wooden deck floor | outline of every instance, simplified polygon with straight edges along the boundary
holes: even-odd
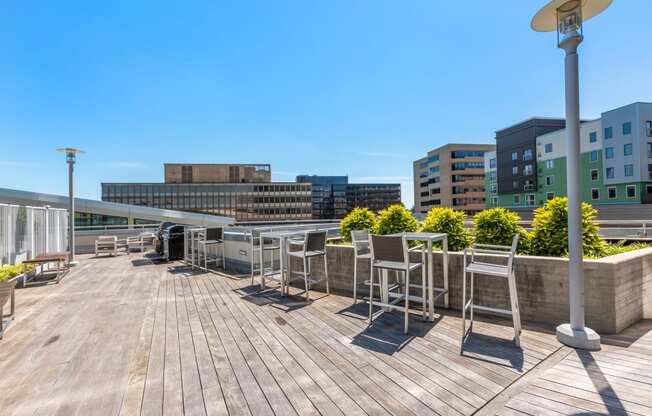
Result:
[[[610,340],[618,346],[608,346],[600,353],[582,353],[560,346],[551,331],[527,325],[522,337],[523,350],[513,347],[511,327],[497,321],[476,322],[476,332],[467,343],[465,356],[459,356],[460,319],[455,313],[444,313],[432,324],[411,320],[411,337],[402,335],[402,317],[386,314],[370,328],[366,323],[366,305],[351,306],[351,299],[314,293],[319,299],[307,305],[298,296],[281,300],[274,289],[258,295],[249,285],[250,281],[213,274],[191,274],[184,268],[152,263],[140,255],[111,258],[85,258],[60,284],[17,290],[18,316],[0,342],[0,415],[102,415],[131,414],[206,415],[220,414],[289,415],[371,415],[561,414],[601,412],[612,414],[652,414],[652,336],[646,336],[652,325],[647,322]]]

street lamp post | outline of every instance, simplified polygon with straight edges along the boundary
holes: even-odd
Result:
[[[57,151],[66,154],[66,161],[68,165],[69,196],[69,210],[68,233],[68,240],[70,256],[69,263],[71,265],[77,265],[78,263],[75,259],[75,246],[74,223],[74,215],[75,211],[74,198],[74,166],[77,154],[83,154],[84,151],[72,148],[58,148]]]
[[[579,82],[577,49],[583,39],[582,22],[598,14],[608,7],[612,0],[552,0],[532,18],[531,26],[535,31],[546,32],[557,31],[558,47],[565,51],[565,103],[566,125],[567,168],[568,222],[569,284],[570,323],[559,325],[556,331],[558,340],[564,344],[572,347],[590,350],[600,350],[600,336],[590,328],[585,327],[583,255],[582,248],[582,220],[580,167],[581,161],[580,152]]]

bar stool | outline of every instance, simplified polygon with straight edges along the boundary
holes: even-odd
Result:
[[[480,244],[476,244],[469,249],[465,249],[464,256],[463,299],[462,319],[463,323],[463,328],[460,353],[462,353],[465,340],[472,331],[474,315],[474,310],[484,311],[496,314],[512,316],[515,334],[514,339],[516,346],[520,347],[521,320],[518,302],[513,260],[517,249],[519,234],[515,234],[511,247],[507,246]],[[498,278],[506,278],[508,283],[508,293],[511,309],[507,310],[474,304],[474,274],[480,274]],[[476,254],[484,254],[507,259],[506,265],[485,262],[474,259]],[[467,273],[470,273],[470,299],[466,301],[466,293]],[[466,310],[470,308],[470,325],[467,332],[466,325]],[[467,256],[470,252],[470,262],[467,262]]]
[[[397,309],[404,312],[404,333],[408,334],[410,288],[416,286],[410,284],[410,272],[422,267],[422,294],[421,298],[424,315],[426,308],[426,292],[425,271],[421,262],[410,263],[409,252],[420,248],[424,249],[422,245],[409,249],[407,238],[403,236],[390,236],[370,235],[370,241],[371,261],[372,269],[380,270],[382,274],[380,281],[380,288],[381,302],[374,302],[373,297],[374,280],[372,271],[370,285],[369,308],[369,323],[373,323],[373,304],[381,306],[387,310]],[[403,280],[397,286],[400,292],[390,292],[387,276],[388,271],[394,271],[403,276]],[[404,300],[404,306],[396,305]]]
[[[353,304],[357,303],[357,265],[359,259],[368,259],[370,262],[370,280],[364,284],[371,284],[373,269],[371,266],[371,253],[369,245],[369,234],[368,230],[352,230],[351,234],[354,250],[354,271],[353,294]]]
[[[306,300],[310,302],[309,291],[311,285],[325,280],[327,293],[330,294],[326,249],[326,241],[327,231],[307,231],[302,241],[288,239],[288,246],[293,245],[301,247],[300,250],[290,251],[289,247],[287,248],[288,264],[288,286],[290,281],[294,280],[293,275],[299,275],[303,277],[305,285]],[[317,257],[322,257],[324,265],[324,277],[320,279],[314,279],[312,276],[311,263],[311,259]],[[292,257],[301,259],[303,264],[303,269],[300,271],[292,271],[291,264]]]

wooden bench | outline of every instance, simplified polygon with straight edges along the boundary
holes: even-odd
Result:
[[[116,236],[99,236],[95,242],[95,255],[98,256],[105,253],[113,256],[117,256],[118,252],[118,241]]]
[[[39,255],[32,259],[23,261],[23,264],[31,264],[37,267],[41,265],[41,274],[43,274],[43,266],[47,264],[56,263],[57,265],[56,271],[57,273],[55,281],[59,283],[61,278],[69,269],[69,265],[68,261],[70,253],[66,251],[67,252],[58,252],[46,253]],[[31,284],[41,283],[39,282],[27,282],[25,274],[23,280],[23,287]],[[52,271],[50,268],[48,271]]]

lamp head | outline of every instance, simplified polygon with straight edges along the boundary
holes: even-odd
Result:
[[[82,150],[73,148],[57,148],[56,151],[62,153],[66,154],[66,161],[69,163],[74,163],[76,159],[76,154],[82,154],[86,153]]]
[[[533,18],[531,22],[531,26],[534,31],[545,32],[557,31],[559,47],[570,40],[574,40],[579,43],[582,39],[582,23],[597,15],[606,9],[612,2],[612,0],[552,0],[538,12]]]

